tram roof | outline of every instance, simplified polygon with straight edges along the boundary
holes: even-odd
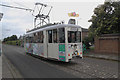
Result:
[[[53,25],[52,24],[47,26],[46,26],[33,29],[27,32],[26,35],[34,33],[45,30],[49,30],[59,28],[70,27],[74,27],[81,28],[81,26],[72,24],[59,24],[55,25],[57,24]]]

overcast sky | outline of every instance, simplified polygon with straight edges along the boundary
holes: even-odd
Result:
[[[22,7],[25,8],[29,8],[34,9],[34,4],[37,2],[39,2],[53,6],[53,8],[50,14],[50,21],[51,23],[55,22],[59,22],[64,20],[66,25],[68,22],[68,21],[71,17],[68,16],[68,13],[75,12],[79,14],[79,17],[75,19],[79,20],[78,21],[78,25],[79,25],[84,28],[90,28],[88,27],[92,24],[91,23],[87,21],[90,19],[93,14],[93,12],[94,8],[95,8],[99,5],[104,3],[104,0],[2,0],[0,3],[0,4],[4,4],[12,6]],[[34,28],[33,22],[34,18],[32,15],[32,13],[28,11],[21,10],[9,8],[3,7],[0,6],[0,13],[2,13],[4,14],[2,19],[0,23],[1,24],[2,22],[2,25],[0,27],[2,26],[2,38],[4,38],[15,34],[15,35],[19,36],[25,34],[26,30],[26,29],[30,29]],[[1,35],[0,37],[1,39]]]

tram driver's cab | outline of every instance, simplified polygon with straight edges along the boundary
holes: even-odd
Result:
[[[72,57],[78,56],[82,58],[83,57],[82,52],[82,48],[81,35],[81,28],[73,27],[68,27],[67,32],[67,38],[68,36],[67,40],[68,46],[68,51],[67,49],[69,57],[74,58]]]

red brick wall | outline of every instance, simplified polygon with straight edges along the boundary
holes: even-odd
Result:
[[[110,36],[106,37],[103,37],[95,38],[95,52],[102,53],[111,53],[118,54],[120,51],[119,47],[120,43],[120,37],[118,36]]]

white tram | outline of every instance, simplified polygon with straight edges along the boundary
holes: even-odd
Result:
[[[80,56],[78,57],[83,58],[82,49],[82,40],[81,42],[82,38],[81,36],[82,34],[81,27],[77,25],[71,24],[58,24],[56,25],[46,26],[31,30],[26,33],[25,37],[25,41],[24,45],[26,52],[27,53],[28,53],[40,56],[45,58],[58,60],[60,61],[69,62],[69,59],[70,61],[73,57]]]

